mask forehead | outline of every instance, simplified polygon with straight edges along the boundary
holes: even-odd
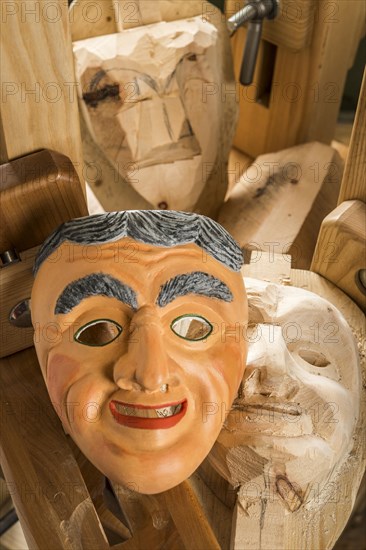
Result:
[[[42,308],[50,316],[59,295],[71,282],[94,273],[106,273],[131,286],[140,295],[142,300],[152,302],[158,295],[160,288],[168,281],[178,275],[195,272],[209,275],[221,281],[228,286],[234,297],[233,308],[239,312],[246,303],[244,285],[241,273],[233,271],[209,255],[196,244],[189,244],[171,247],[160,247],[139,242],[127,237],[100,245],[81,245],[73,243],[63,243],[42,265],[36,277],[33,292],[36,297],[34,303],[33,312],[37,312],[35,317],[40,318]]]

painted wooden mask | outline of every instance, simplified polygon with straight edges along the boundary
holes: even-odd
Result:
[[[73,220],[64,224],[47,239],[39,253],[35,267],[36,276],[32,294],[32,319],[35,330],[35,347],[51,400],[66,430],[90,461],[109,478],[147,494],[167,490],[189,477],[209,452],[221,429],[225,414],[206,414],[217,407],[229,411],[243,377],[247,346],[242,330],[247,321],[247,305],[243,281],[239,271],[242,263],[241,251],[226,231],[215,222],[202,216],[170,211],[127,211],[102,214]]]

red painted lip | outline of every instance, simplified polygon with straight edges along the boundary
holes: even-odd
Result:
[[[112,414],[117,423],[127,427],[139,429],[167,429],[173,427],[182,419],[186,412],[187,408],[187,400],[180,401],[159,405],[146,405],[116,401],[112,401],[109,403],[109,407]],[[155,409],[182,404],[182,409],[178,414],[165,418],[147,418],[124,415],[119,412],[116,407],[116,403],[120,405],[142,409]]]

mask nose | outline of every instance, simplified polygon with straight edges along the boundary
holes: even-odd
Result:
[[[267,398],[274,401],[286,401],[293,398],[299,389],[299,385],[295,378],[290,375],[292,358],[290,353],[282,336],[281,327],[271,325],[270,330],[268,326],[264,325],[260,325],[262,328],[261,338],[249,350],[247,367],[243,387],[243,398],[249,401],[258,400],[263,401]]]
[[[157,314],[152,307],[142,307],[135,315],[132,320],[131,325],[132,332],[129,337],[128,348],[127,353],[117,360],[114,367],[114,379],[116,384],[122,389],[144,391],[148,393],[159,391],[165,392],[167,390],[169,381],[168,358],[166,350],[163,328],[162,324]]]

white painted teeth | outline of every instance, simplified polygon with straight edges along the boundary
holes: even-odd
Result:
[[[119,413],[128,416],[140,417],[145,418],[165,418],[170,417],[179,413],[182,408],[182,404],[170,406],[154,409],[147,409],[130,406],[123,405],[118,403],[115,403],[116,408]]]
[[[180,404],[176,406],[171,406],[159,409],[155,409],[156,415],[160,418],[164,418],[172,416],[176,414],[181,411],[182,405]]]

